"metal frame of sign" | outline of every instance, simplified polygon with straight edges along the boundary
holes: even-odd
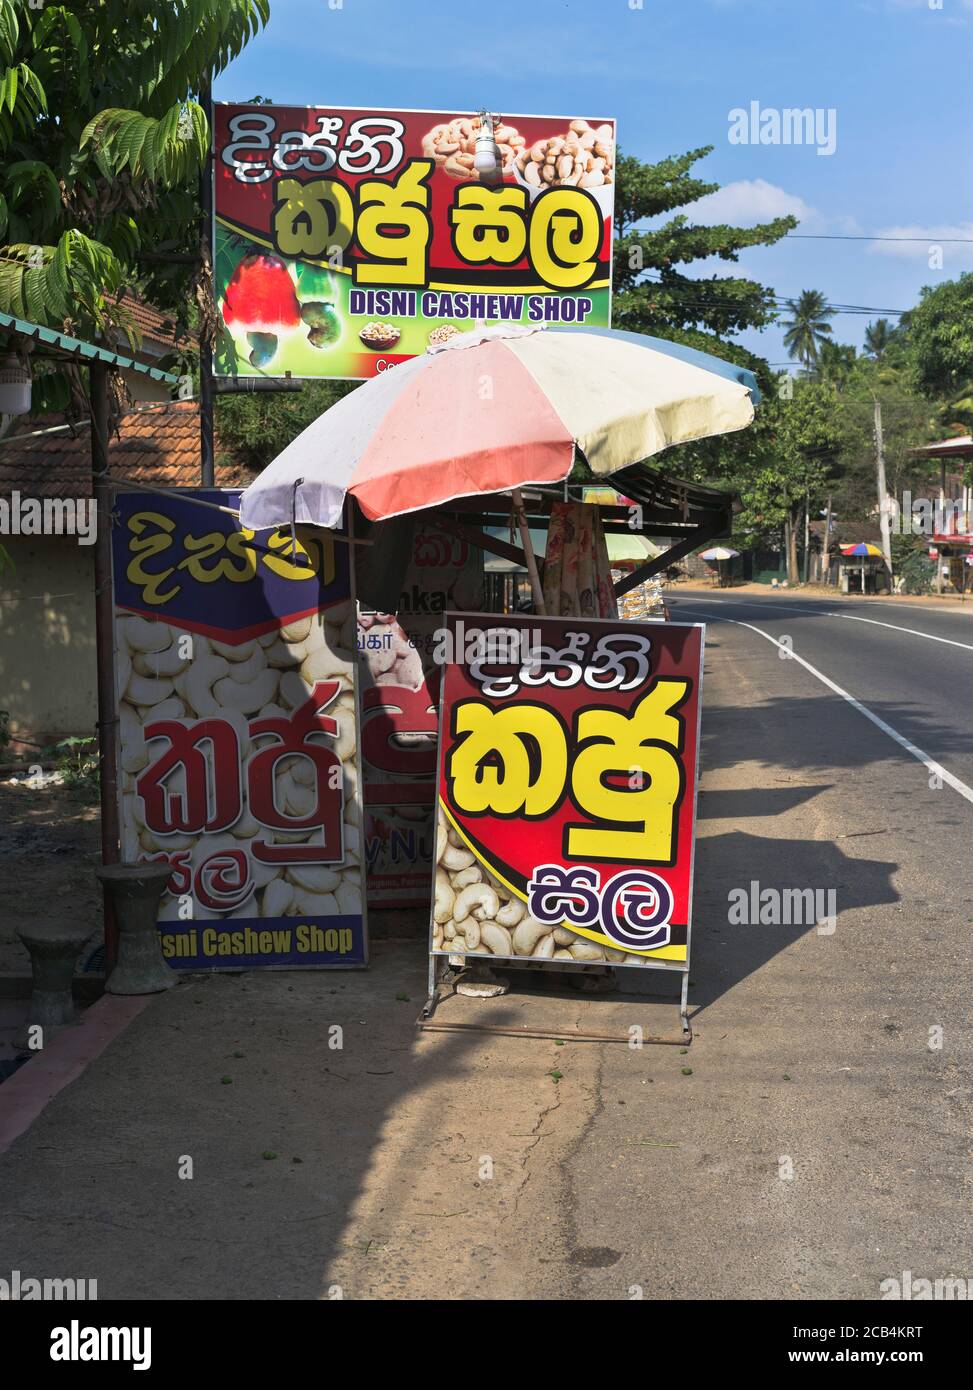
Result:
[[[686,961],[682,962],[651,960],[640,966],[628,966],[613,962],[605,963],[610,970],[659,970],[682,975],[679,1010],[681,1030],[676,1036],[643,1036],[642,1042],[661,1044],[681,1044],[691,1040],[692,1032],[688,1014],[688,994],[691,953],[701,728],[706,626],[704,622],[689,623],[665,623],[666,628],[696,628],[700,630],[700,661],[696,716],[696,741],[693,798],[693,832],[690,850],[687,914]],[[473,1023],[431,1021],[440,999],[440,989],[452,967],[440,968],[455,953],[445,949],[434,949],[431,908],[428,947],[427,999],[417,1021],[418,1027],[432,1031],[486,1031],[503,1035],[561,1039],[568,1036],[589,1040],[630,1042],[630,1033],[608,1034],[582,1033],[570,1026],[554,1031],[514,1027],[506,1028]],[[484,963],[504,969],[541,969],[546,973],[562,972],[590,973],[592,963],[474,954],[470,953],[468,963]],[[447,683],[444,670],[440,691],[436,765],[435,802],[438,817],[439,795],[439,773],[442,759],[443,711]],[[481,626],[502,626],[509,615],[453,613],[444,614],[444,619],[459,618],[465,622],[478,620]],[[616,627],[626,619],[584,619],[585,625]],[[437,861],[434,853],[430,886],[430,905],[435,901]],[[569,620],[571,615],[555,615]]]

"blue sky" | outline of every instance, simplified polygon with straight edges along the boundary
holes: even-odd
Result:
[[[467,0],[272,0],[272,23],[215,83],[217,100],[245,100],[257,94],[285,103],[470,110],[483,105],[507,113],[586,114],[617,117],[621,149],[649,161],[708,144],[715,148],[696,170],[723,188],[695,212],[699,220],[747,225],[787,211],[801,217],[800,233],[920,238],[913,242],[795,240],[741,253],[740,269],[787,297],[815,287],[831,301],[890,310],[912,307],[921,288],[973,270],[973,0],[641,0]],[[766,108],[834,108],[835,153],[821,156],[812,145],[731,144],[729,112],[756,102]],[[786,360],[779,327],[741,339],[776,364]],[[869,318],[844,314],[835,316],[836,339],[860,344]],[[942,267],[930,266],[930,245],[942,245]],[[971,239],[968,245],[946,245],[946,237]]]

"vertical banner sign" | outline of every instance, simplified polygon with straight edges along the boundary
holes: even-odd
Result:
[[[540,618],[460,617],[451,613],[447,624],[438,767],[439,818],[431,938],[433,952],[688,970],[700,702],[704,628],[698,625]]]
[[[240,493],[210,491],[154,496],[120,493],[113,528],[116,663],[120,724],[122,850],[125,861],[168,862],[172,871],[158,921],[165,957],[174,968],[199,969],[263,966],[346,966],[366,963],[366,938],[361,858],[355,622],[348,543],[316,528],[284,528],[255,535],[228,513],[194,504],[193,497],[236,509]]]
[[[215,105],[214,248],[215,291],[223,328],[213,368],[218,375],[369,378],[483,322],[609,326],[616,131],[614,121],[590,117],[509,116],[494,129],[501,174],[493,184],[481,183],[473,165],[480,117],[446,112],[219,104]]]
[[[437,635],[447,610],[478,611],[484,602],[481,553],[464,541],[426,524],[415,528],[412,556],[395,614],[363,611],[359,615],[358,641],[362,682],[362,716],[361,745],[365,803],[364,838],[370,902],[387,907],[424,907],[428,904],[429,880],[433,858],[436,751],[441,668],[435,662]]]

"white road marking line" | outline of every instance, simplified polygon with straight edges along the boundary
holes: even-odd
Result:
[[[803,603],[808,606],[805,611],[823,611],[828,600],[824,598],[817,601],[803,598],[795,592],[783,592],[779,598],[765,601],[733,597],[732,590],[724,591],[726,598],[713,595],[699,595],[689,590],[682,592],[670,589],[666,591],[668,597],[676,601],[734,604],[771,608],[781,608],[790,603]],[[948,606],[929,603],[925,604],[907,605],[904,610],[919,613],[964,613],[968,616],[973,616],[973,604],[964,607],[953,605]],[[862,598],[858,596],[849,596],[849,605],[883,607],[888,607],[888,600]]]
[[[855,615],[837,612],[828,612],[826,616],[842,618],[848,620],[858,621],[893,629],[897,631],[919,636],[923,638],[962,648],[969,651],[973,651],[973,644],[966,643],[944,638],[917,630],[889,623],[882,622]]]
[[[742,599],[723,600],[713,597],[693,597],[686,600],[691,603],[700,602],[716,604],[718,606],[728,606],[728,604],[765,609],[771,609],[782,610],[782,604],[771,602],[750,601]],[[783,613],[801,613],[821,615],[824,607],[823,601],[820,606],[798,609],[794,607],[783,609]],[[674,601],[678,601],[679,596],[673,595]]]
[[[791,648],[786,648],[770,634],[751,624],[727,618],[720,618],[716,620],[744,627],[762,636],[780,650],[787,651],[787,658],[798,662],[828,688],[841,697],[912,756],[973,805],[973,789],[938,763],[911,741],[902,735],[853,696],[812,665]]]
[[[725,600],[713,597],[694,598],[687,601],[711,603],[721,606],[734,605],[764,609],[776,609],[783,616],[787,614],[811,614],[861,622],[888,628],[963,649],[973,651],[973,644],[961,642],[902,626],[847,613],[824,609],[807,607],[800,609],[794,607],[784,608],[773,602],[764,603],[739,599]]]

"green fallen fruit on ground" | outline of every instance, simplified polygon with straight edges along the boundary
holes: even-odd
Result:
[[[273,1151],[263,1151],[262,1157],[266,1160],[273,1160],[277,1158],[277,1153]]]
[[[681,1068],[681,1075],[688,1076],[693,1074],[693,1069],[688,1067]]]

